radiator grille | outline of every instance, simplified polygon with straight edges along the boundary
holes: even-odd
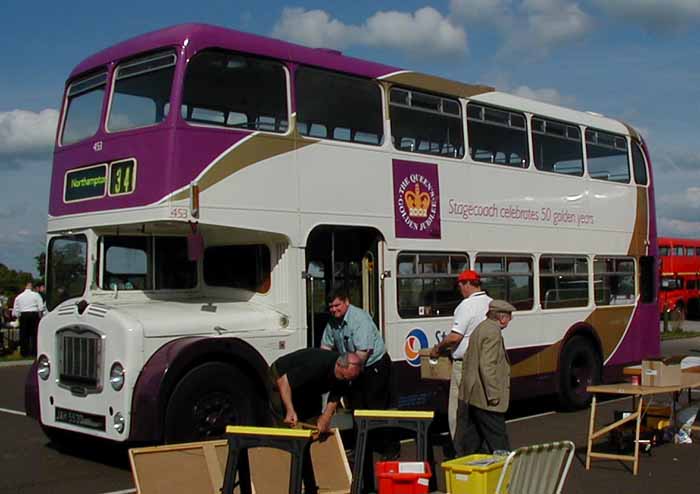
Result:
[[[60,362],[59,367],[60,371],[59,378],[61,384],[82,386],[87,389],[96,390],[100,385],[102,349],[102,339],[97,333],[87,330],[82,331],[70,329],[60,332],[58,336]]]

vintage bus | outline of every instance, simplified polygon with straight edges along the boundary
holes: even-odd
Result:
[[[674,319],[682,320],[689,316],[695,318],[700,317],[700,240],[663,237],[658,237],[659,257],[661,261],[661,279],[659,297],[659,311],[662,317],[668,312]]]
[[[77,65],[66,82],[56,143],[51,184],[47,244],[48,316],[41,321],[38,358],[27,383],[27,410],[54,439],[82,433],[116,441],[183,441],[214,436],[227,424],[259,421],[265,415],[267,366],[284,353],[318,344],[328,317],[325,296],[337,284],[349,286],[353,302],[374,316],[395,366],[395,406],[431,410],[446,402],[447,383],[420,380],[418,353],[450,329],[452,312],[460,299],[454,280],[467,266],[480,271],[490,295],[508,300],[519,309],[504,334],[512,365],[514,399],[557,392],[566,408],[586,406],[586,385],[618,374],[623,366],[659,351],[657,304],[658,268],[652,172],[645,144],[638,132],[621,121],[505,94],[483,85],[471,85],[344,56],[337,51],[305,47],[213,26],[186,24],[146,34],[105,49]]]

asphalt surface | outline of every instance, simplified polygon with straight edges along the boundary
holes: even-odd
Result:
[[[76,451],[59,451],[48,440],[37,423],[24,415],[23,384],[29,365],[2,365],[0,371],[0,494],[84,494],[124,494],[135,492],[125,449],[109,448],[101,443],[87,445]],[[577,452],[564,487],[564,493],[676,493],[681,494],[697,492],[700,475],[700,434],[695,433],[696,441],[692,446],[667,444],[654,448],[651,457],[642,455],[639,476],[632,476],[629,463],[595,460],[590,471],[585,470],[585,451],[589,412],[563,413],[556,412],[555,400],[546,398],[514,403],[509,414],[508,432],[513,447],[565,439],[571,440],[577,445]],[[692,349],[700,349],[700,338],[668,341],[661,344],[664,355],[685,353]],[[612,422],[614,410],[629,409],[631,400],[605,402],[599,409],[599,425]],[[408,442],[402,445],[402,459],[412,460],[414,444]],[[444,476],[439,467],[436,476],[438,489],[444,491]],[[437,466],[442,459],[442,449],[438,443],[434,450]],[[700,393],[694,393],[696,405],[700,404]]]

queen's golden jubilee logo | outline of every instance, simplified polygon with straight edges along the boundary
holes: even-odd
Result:
[[[420,183],[415,183],[414,190],[407,190],[404,194],[405,203],[408,208],[408,215],[415,218],[428,218],[428,212],[431,202],[431,198],[429,192],[421,191]]]
[[[436,218],[437,210],[437,198],[436,191],[430,179],[420,173],[411,173],[401,181],[398,188],[397,201],[398,212],[405,226],[411,230],[417,232],[428,232]]]

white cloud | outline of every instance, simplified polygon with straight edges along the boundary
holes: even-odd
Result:
[[[582,11],[578,4],[562,0],[524,0],[522,7],[527,16],[527,23],[528,27],[526,36],[542,48],[547,49],[563,43],[581,39],[586,33],[590,31],[593,25],[592,19],[589,15]]]
[[[17,155],[30,154],[49,151],[53,146],[58,118],[58,111],[51,109],[45,109],[37,113],[35,112],[17,109],[9,112],[0,112],[0,155]]]
[[[689,187],[684,191],[674,192],[666,194],[660,195],[657,199],[659,206],[672,206],[696,209],[700,208],[700,187]]]
[[[612,16],[621,18],[628,22],[636,22],[653,31],[672,31],[686,28],[693,24],[700,22],[700,1],[696,0],[603,0],[594,0],[597,5],[605,12]]]
[[[700,221],[688,221],[664,217],[660,217],[659,220],[659,231],[661,236],[700,236]]]
[[[306,10],[302,8],[284,8],[280,19],[275,25],[272,32],[273,36],[314,47],[321,47],[344,48],[349,45],[357,42],[360,37],[359,27],[346,25],[336,19],[332,19],[328,13],[322,10]]]
[[[573,102],[573,98],[569,97],[565,98],[560,94],[558,90],[551,88],[547,88],[533,89],[527,86],[520,86],[510,91],[515,95],[540,101],[557,105],[570,106]]]
[[[512,14],[512,0],[450,0],[450,11],[455,17],[469,21],[475,21],[484,22],[490,24],[501,24],[505,18],[509,18]]]
[[[273,28],[272,35],[309,46],[318,47],[343,48],[353,45],[359,45],[402,50],[414,53],[432,53],[438,55],[448,55],[463,54],[467,53],[467,36],[465,31],[452,23],[439,12],[431,7],[424,7],[412,13],[393,11],[380,11],[369,18],[361,25],[347,25],[322,10],[306,10],[302,8],[285,8],[280,19]]]

